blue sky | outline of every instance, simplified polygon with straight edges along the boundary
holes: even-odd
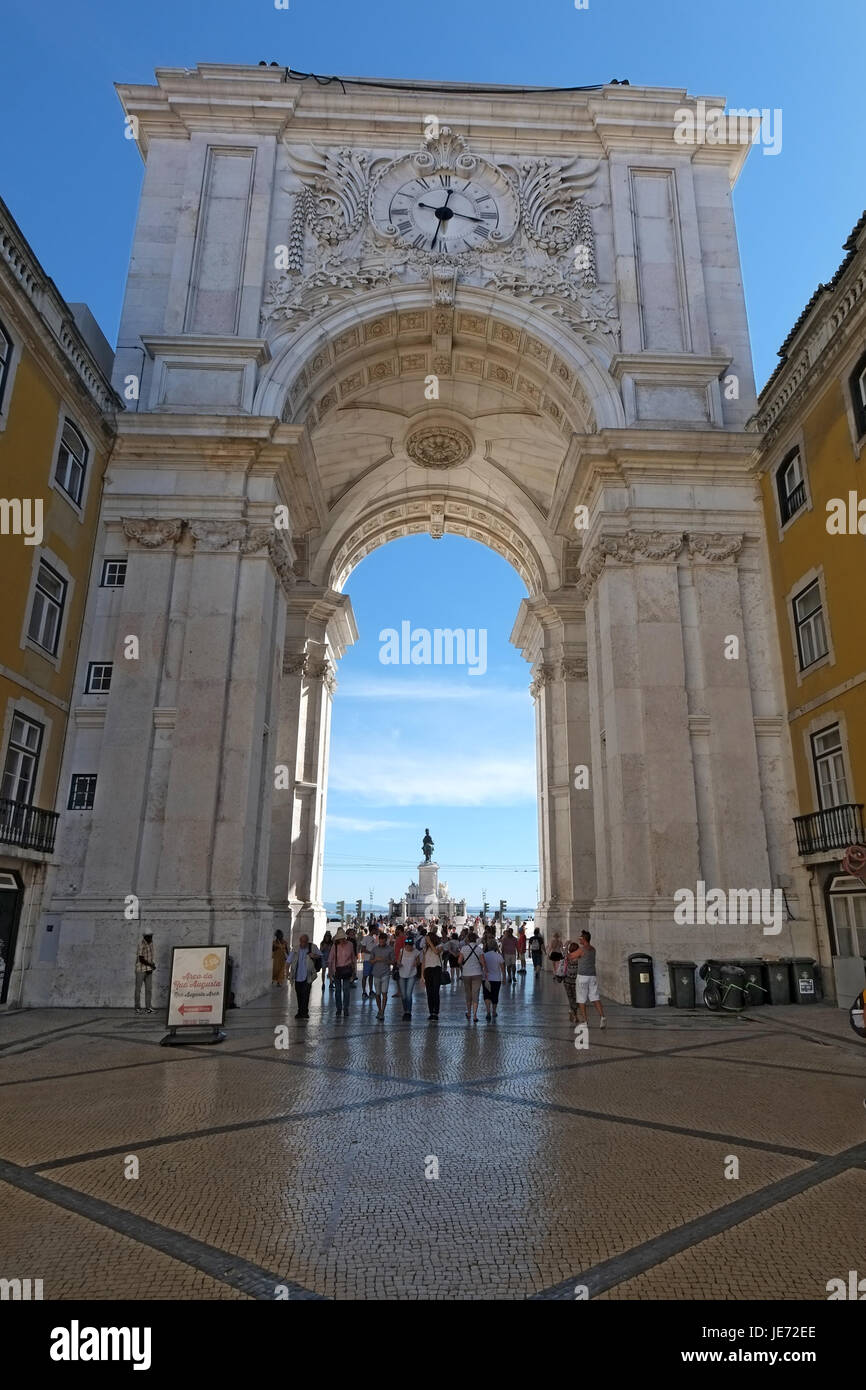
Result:
[[[289,10],[276,10],[273,0],[159,0],[132,6],[113,0],[5,0],[0,51],[0,192],[64,297],[88,302],[112,344],[115,340],[142,172],[136,148],[126,140],[113,82],[152,82],[155,67],[192,66],[203,61],[254,63],[262,59],[314,73],[562,86],[593,84],[616,78],[727,98],[729,106],[781,108],[784,140],[777,157],[753,151],[734,196],[757,378],[760,386],[776,364],[776,350],[819,281],[829,279],[842,258],[841,245],[866,204],[862,108],[866,15],[864,0],[739,0],[700,5],[691,0],[590,0],[586,11],[565,0],[437,0],[435,6],[400,0],[289,0]],[[334,725],[326,897],[353,897],[374,887],[378,900],[400,890],[416,858],[424,825],[431,824],[438,857],[455,887],[475,897],[486,886],[491,897],[531,900],[519,887],[534,876],[470,868],[451,871],[450,865],[534,863],[537,857],[531,704],[526,692],[528,668],[507,641],[523,587],[504,561],[469,541],[417,539],[394,543],[365,560],[348,583],[363,636],[342,662]],[[378,632],[405,619],[414,625],[488,628],[488,673],[476,679],[446,668],[384,668],[378,660]],[[404,772],[414,754],[431,769],[429,790],[418,801]],[[350,827],[377,821],[387,823],[365,831]],[[352,856],[375,872],[348,867]]]

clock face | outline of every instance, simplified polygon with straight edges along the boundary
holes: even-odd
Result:
[[[402,183],[389,197],[387,219],[400,238],[418,249],[447,255],[485,248],[491,241],[501,241],[502,210],[496,197],[482,181],[443,171],[438,171],[425,175],[420,173]]]
[[[418,156],[400,158],[390,163],[373,183],[370,198],[370,216],[383,235],[415,250],[424,257],[452,257],[502,248],[514,235],[520,217],[516,190],[503,172],[489,161],[464,154],[455,159],[452,168],[439,167],[432,152],[422,151]]]

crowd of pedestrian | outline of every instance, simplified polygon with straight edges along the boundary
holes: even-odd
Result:
[[[463,986],[466,1022],[478,1023],[479,1005],[483,1002],[488,1023],[497,1019],[502,987],[516,987],[518,975],[527,975],[527,956],[536,977],[542,973],[548,961],[556,979],[564,985],[571,1022],[587,1022],[586,1005],[594,1002],[603,1029],[606,1021],[598,989],[595,953],[588,930],[581,933],[578,941],[564,943],[557,933],[547,946],[537,926],[528,937],[524,926],[508,924],[499,930],[479,917],[458,932],[446,919],[392,925],[380,917],[362,925],[326,930],[318,947],[302,934],[296,947],[290,950],[279,929],[274,935],[272,980],[277,988],[291,981],[297,997],[297,1020],[308,1019],[312,986],[320,976],[323,999],[327,988],[333,996],[336,1017],[347,1016],[361,965],[361,1000],[376,1004],[378,1022],[385,1020],[389,998],[402,1006],[402,1020],[411,1021],[416,988],[423,982],[429,1021],[438,1021],[442,989]]]

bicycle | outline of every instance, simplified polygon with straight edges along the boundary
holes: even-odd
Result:
[[[707,961],[699,969],[700,978],[706,982],[703,994],[703,1000],[709,1011],[740,1011],[748,1002],[750,989],[758,989],[767,994],[766,989],[755,981],[747,981],[742,967],[723,967],[714,961]]]

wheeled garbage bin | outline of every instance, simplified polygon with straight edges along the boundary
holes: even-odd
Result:
[[[764,984],[767,991],[767,1003],[774,1005],[783,1005],[791,1003],[791,990],[789,966],[787,960],[773,960],[764,962]]]
[[[745,959],[740,962],[745,972],[747,985],[746,1002],[748,1006],[759,1005],[769,1001],[763,974],[764,961],[756,959]]]
[[[652,957],[644,953],[634,953],[628,956],[628,966],[631,1003],[633,1007],[646,1008],[655,1006],[655,999]]]
[[[793,1002],[799,1004],[814,1004],[817,1000],[817,993],[815,973],[816,963],[813,958],[790,958],[789,963],[789,969],[791,985],[791,993]]]
[[[668,961],[670,994],[669,1004],[674,1007],[690,1009],[695,1008],[695,975],[696,963],[692,961]]]

